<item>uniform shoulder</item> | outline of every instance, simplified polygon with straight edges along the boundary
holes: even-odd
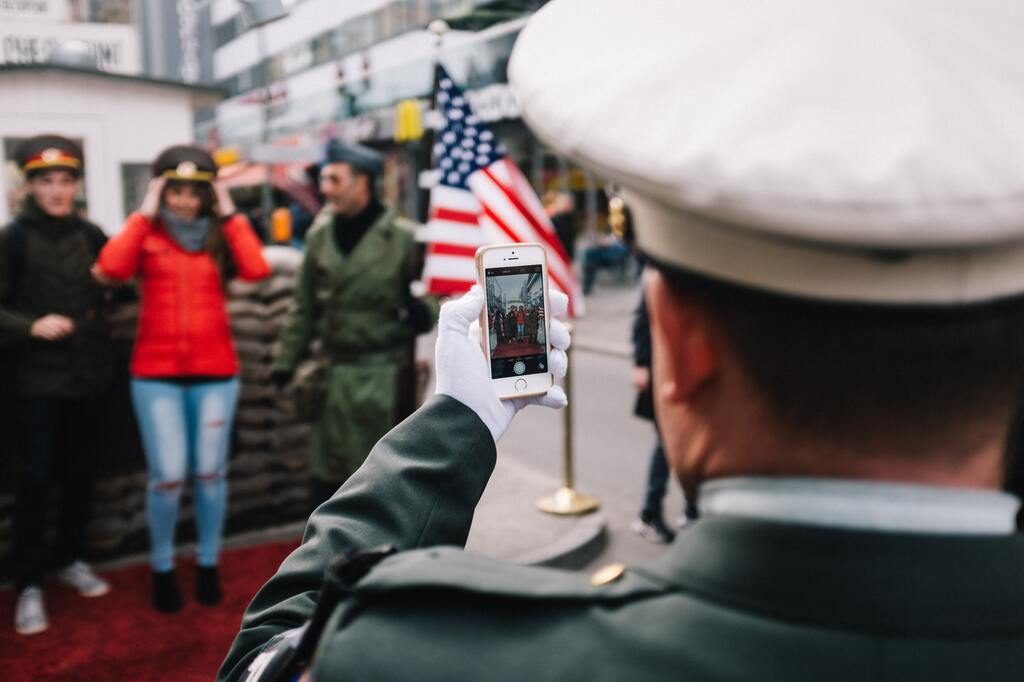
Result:
[[[360,582],[356,589],[357,595],[369,599],[395,593],[438,590],[529,599],[572,599],[602,601],[621,600],[665,591],[664,585],[653,582],[642,575],[624,570],[608,581],[595,580],[589,575],[553,569],[518,565],[466,552],[454,547],[437,547],[401,553],[381,563]]]
[[[392,222],[396,228],[413,236],[418,228],[421,224],[417,222],[405,217],[396,214]]]
[[[628,661],[635,644],[627,633],[617,631],[609,638],[607,613],[622,612],[619,608],[669,591],[639,574],[620,570],[608,581],[592,580],[590,575],[510,564],[450,548],[433,548],[402,553],[382,562],[356,586],[354,598],[336,612],[320,642],[313,670],[315,679],[539,679],[541,667],[568,651],[599,641],[604,643],[602,654],[616,661]],[[474,655],[438,656],[438,652],[469,652]],[[550,679],[566,679],[565,675],[546,675]],[[594,609],[607,610],[599,615]]]
[[[106,231],[98,225],[87,220],[83,220],[82,225],[84,229],[91,237],[105,242],[108,238]]]
[[[332,215],[328,208],[324,207],[315,217],[305,236],[305,240],[307,244],[323,239],[323,235],[328,232],[332,222]]]

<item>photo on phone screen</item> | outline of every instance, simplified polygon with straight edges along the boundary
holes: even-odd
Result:
[[[485,284],[487,296],[488,329],[492,379],[547,372],[545,308],[542,265],[537,264],[511,267],[489,268],[485,270]]]

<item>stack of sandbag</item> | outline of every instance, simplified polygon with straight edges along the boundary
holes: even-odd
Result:
[[[244,527],[253,527],[255,521],[267,523],[305,518],[308,491],[308,460],[310,425],[296,420],[287,397],[274,388],[270,380],[273,347],[279,336],[291,307],[302,253],[292,247],[270,246],[264,248],[264,255],[273,272],[269,278],[254,283],[235,280],[230,284],[228,306],[236,347],[241,364],[241,388],[236,420],[234,450],[230,466],[230,490],[229,519],[244,517]]]

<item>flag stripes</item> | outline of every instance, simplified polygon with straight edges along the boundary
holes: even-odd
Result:
[[[434,105],[444,113],[445,123],[434,145],[434,170],[439,181],[431,190],[429,219],[421,238],[428,243],[424,279],[431,294],[455,295],[468,290],[477,280],[475,253],[479,246],[503,243],[535,242],[544,246],[548,257],[548,275],[551,285],[570,295],[569,312],[572,317],[583,313],[582,292],[572,264],[540,202],[526,178],[507,156],[504,148],[483,122],[474,114],[467,99],[443,68],[438,68],[438,89]]]

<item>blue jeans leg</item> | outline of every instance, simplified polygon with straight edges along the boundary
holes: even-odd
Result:
[[[196,518],[198,535],[197,563],[202,566],[217,566],[226,511],[227,497],[226,466],[231,433],[239,389],[239,379],[195,384],[187,389],[187,402],[190,426],[191,452],[194,458],[190,465],[195,477]]]
[[[174,538],[187,462],[188,446],[186,435],[187,423],[183,388],[171,382],[133,379],[131,383],[131,394],[148,468],[148,482],[146,498],[146,512],[151,548],[151,564],[154,571],[170,571],[174,565]]]

